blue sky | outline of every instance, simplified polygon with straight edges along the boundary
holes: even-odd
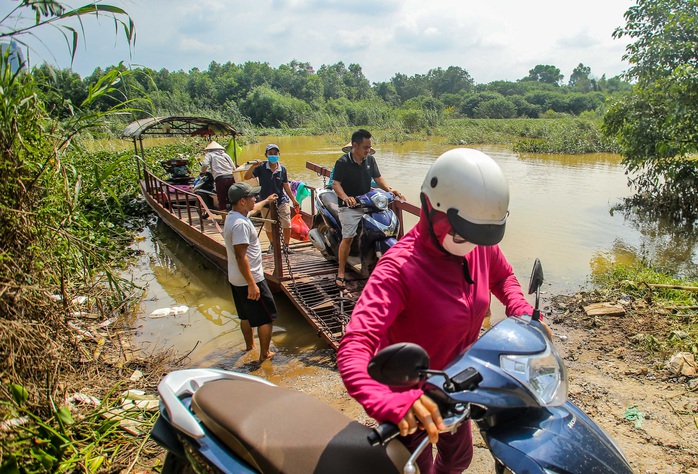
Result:
[[[636,2],[629,0],[274,0],[112,0],[106,2],[124,8],[134,20],[137,32],[136,45],[130,54],[122,37],[115,34],[113,22],[106,18],[84,20],[86,38],[78,50],[73,69],[84,77],[98,67],[105,67],[122,61],[126,64],[173,70],[206,69],[211,61],[241,63],[248,61],[268,62],[273,68],[294,60],[310,63],[317,70],[322,64],[359,63],[370,82],[388,81],[395,73],[422,74],[436,67],[458,66],[468,71],[476,83],[521,79],[537,64],[550,64],[559,67],[566,83],[573,69],[580,63],[590,67],[594,77],[619,75],[629,66],[621,60],[628,40],[613,40],[612,35],[615,28],[626,25],[622,14]],[[60,67],[70,67],[65,41],[59,33],[49,28],[41,31],[38,39],[28,39],[33,47],[30,57],[33,65],[45,61]],[[2,0],[0,10],[3,17],[17,0]],[[75,6],[88,2],[65,2]]]

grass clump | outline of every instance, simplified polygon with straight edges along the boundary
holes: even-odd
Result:
[[[612,296],[619,300],[630,301],[634,319],[640,317],[643,323],[636,334],[629,339],[634,345],[644,350],[667,358],[677,352],[688,352],[698,355],[698,281],[678,278],[641,262],[621,263],[612,263],[602,258],[597,258],[595,262],[591,282],[608,297]]]

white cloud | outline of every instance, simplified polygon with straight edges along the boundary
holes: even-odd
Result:
[[[122,38],[115,39],[113,23],[103,20],[98,23],[86,18],[87,47],[79,50],[74,67],[83,76],[90,74],[95,67],[105,67],[121,61],[171,70],[206,69],[211,61],[242,63],[248,61],[266,62],[275,67],[295,59],[311,63],[317,70],[322,64],[359,63],[370,82],[388,81],[397,72],[410,75],[438,67],[458,66],[467,70],[477,83],[519,79],[537,64],[555,64],[567,78],[580,62],[592,68],[592,75],[615,76],[628,67],[621,60],[625,44],[610,37],[615,28],[624,25],[623,14],[635,0],[537,0],[526,2],[519,0],[379,0],[196,0],[108,0],[128,10],[136,24],[138,39],[131,58]],[[60,67],[66,67],[71,63],[54,32],[45,43],[55,46],[53,52]],[[8,8],[0,4],[0,15]],[[41,57],[53,61],[48,54]]]
[[[366,32],[348,31],[342,30],[336,32],[335,37],[332,42],[332,49],[341,53],[364,50],[370,46],[371,42],[371,37]]]

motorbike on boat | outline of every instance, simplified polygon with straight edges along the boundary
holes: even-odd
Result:
[[[397,216],[389,207],[394,198],[392,194],[379,189],[372,189],[367,193],[356,197],[357,204],[356,209],[364,209],[364,214],[351,247],[348,261],[348,265],[364,277],[368,277],[379,259],[385,252],[397,242],[396,238],[399,230],[399,222]],[[339,245],[342,239],[341,225],[339,219],[339,198],[332,189],[318,190],[315,201],[316,209],[309,235],[310,240],[326,259],[338,261]]]
[[[540,320],[539,298],[543,277],[541,263],[536,259],[529,286],[529,294],[535,293],[535,311],[530,317],[507,318],[492,327],[442,371],[429,370],[429,356],[421,347],[410,343],[395,344],[377,352],[367,370],[374,379],[392,386],[419,386],[438,404],[448,431],[467,428],[467,419],[476,423],[494,459],[494,473],[579,474],[628,474],[633,472],[622,452],[608,435],[567,398],[567,377],[564,365]],[[240,473],[353,473],[418,472],[416,460],[422,450],[429,447],[428,438],[411,454],[396,438],[398,431],[394,424],[384,423],[373,429],[352,420],[342,413],[307,395],[279,387],[256,376],[214,369],[189,369],[170,373],[159,383],[160,413],[151,436],[168,451],[162,473],[205,472]]]
[[[192,185],[191,191],[200,196],[209,209],[218,209],[218,202],[213,175],[208,171],[204,173],[204,175],[197,178]]]

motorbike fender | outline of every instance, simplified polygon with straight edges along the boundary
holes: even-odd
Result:
[[[378,255],[382,255],[393,246],[397,243],[396,239],[392,237],[376,241],[376,252]]]
[[[544,410],[531,410],[522,416],[483,431],[483,437],[490,448],[493,456],[514,472],[544,473],[543,468],[556,472],[572,473],[619,474],[631,474],[633,471],[624,456],[611,439],[580,410],[569,401],[559,407],[550,407]]]
[[[177,436],[175,428],[170,424],[164,409],[161,409],[161,412],[156,421],[151,431],[151,437],[161,446],[178,457],[185,458],[184,448]]]

